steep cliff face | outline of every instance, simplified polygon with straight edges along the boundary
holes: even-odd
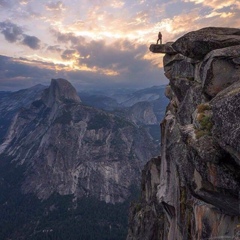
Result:
[[[138,125],[152,125],[157,124],[157,118],[153,110],[153,104],[149,102],[139,102],[128,108],[124,111],[125,118],[134,123]]]
[[[160,182],[160,174],[161,158],[157,157],[151,159],[145,166],[142,172],[141,191],[141,200],[138,202],[133,202],[130,207],[129,228],[127,239],[130,240],[139,239],[161,239],[164,234],[164,220],[163,207],[158,203],[156,193],[157,195],[157,188]]]
[[[28,89],[24,89],[16,92],[6,92],[5,94],[1,94],[0,105],[0,113],[1,111],[0,118],[0,145],[4,140],[4,138],[8,130],[10,125],[13,118],[16,114],[19,109],[25,107],[29,107],[29,103],[30,104],[41,96],[42,92],[46,87],[42,85],[37,85]]]
[[[165,53],[164,60],[164,66],[165,74],[170,81],[166,89],[166,95],[170,100],[164,119],[161,124],[161,154],[160,171],[153,173],[152,178],[160,178],[157,190],[151,198],[157,205],[163,207],[158,214],[163,220],[158,223],[157,231],[162,233],[160,237],[140,237],[133,233],[139,226],[140,222],[147,222],[148,216],[144,216],[145,220],[140,220],[135,207],[130,216],[130,226],[128,239],[166,239],[170,240],[189,239],[233,238],[235,229],[239,223],[240,217],[240,157],[239,140],[240,132],[239,127],[240,117],[239,113],[240,89],[240,30],[224,28],[207,28],[188,33],[173,43],[168,43],[164,45],[151,45],[150,50],[157,53]],[[146,204],[140,211],[145,211],[152,204]],[[156,213],[152,209],[151,214]],[[134,223],[131,219],[135,219]]]
[[[76,91],[69,82],[63,79],[53,79],[49,88],[42,89],[41,94],[38,91],[34,99],[30,99],[27,105],[23,105],[22,108],[15,111],[6,135],[3,142],[0,147],[1,159],[6,159],[17,166],[24,166],[24,178],[22,182],[21,187],[23,193],[34,193],[39,199],[47,199],[53,194],[67,195],[71,194],[78,198],[91,196],[108,203],[116,203],[125,201],[130,195],[130,190],[132,185],[136,185],[140,174],[140,170],[148,158],[154,154],[154,146],[148,134],[127,121],[106,112],[82,105],[79,97]],[[4,108],[2,113],[6,113],[6,108]]]

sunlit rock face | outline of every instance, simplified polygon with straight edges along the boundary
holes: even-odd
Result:
[[[240,60],[240,30],[225,28],[205,28],[185,35],[172,44],[172,48],[177,53],[169,52],[164,57],[164,65],[165,73],[169,80],[169,85],[166,89],[166,95],[170,100],[164,119],[161,124],[161,160],[159,160],[160,171],[149,172],[149,178],[160,178],[155,194],[151,195],[151,200],[145,205],[143,199],[137,212],[134,208],[130,214],[130,225],[128,239],[162,239],[166,240],[193,239],[218,239],[226,238],[233,239],[235,229],[239,223],[240,213],[240,150],[239,146],[240,138],[239,128],[240,118]],[[144,232],[140,238],[136,232],[141,223],[142,228],[151,225],[150,222],[156,224],[154,230],[158,233],[157,237],[145,237]],[[150,217],[155,214],[160,205],[163,209],[158,211],[158,223]],[[150,208],[150,214],[140,216],[139,212],[145,212]],[[152,208],[152,202],[157,202],[157,207]]]
[[[21,185],[22,193],[32,193],[41,199],[46,199],[56,192],[62,195],[73,194],[77,199],[86,196],[95,197],[100,200],[110,203],[122,202],[130,196],[130,188],[138,183],[141,169],[146,162],[154,153],[155,148],[149,135],[144,131],[139,129],[132,123],[108,113],[83,105],[76,91],[69,82],[63,79],[53,79],[49,88],[43,87],[37,89],[26,104],[19,109],[16,105],[11,116],[8,131],[4,136],[0,149],[1,154],[18,167],[23,166],[25,170]],[[7,106],[7,98],[4,107],[0,105],[5,113],[11,106]]]

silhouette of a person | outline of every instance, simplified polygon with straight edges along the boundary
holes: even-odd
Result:
[[[162,36],[161,32],[158,33],[158,37],[157,44],[159,43],[159,40],[161,45],[162,43]]]

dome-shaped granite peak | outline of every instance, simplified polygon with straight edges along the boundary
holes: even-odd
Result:
[[[57,101],[60,102],[74,102],[79,103],[81,102],[80,98],[77,93],[75,88],[71,85],[71,83],[64,79],[60,78],[58,79],[52,79],[51,82],[50,87],[47,89],[45,91],[43,95],[43,99],[46,104],[50,106],[51,105],[55,102]]]

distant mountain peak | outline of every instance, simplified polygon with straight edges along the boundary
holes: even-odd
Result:
[[[52,79],[51,82],[50,87],[46,89],[43,95],[43,99],[45,103],[49,106],[51,106],[56,102],[62,102],[66,101],[69,102],[73,102],[80,103],[81,101],[77,93],[75,88],[71,85],[71,83],[64,79],[60,78],[58,79]]]

